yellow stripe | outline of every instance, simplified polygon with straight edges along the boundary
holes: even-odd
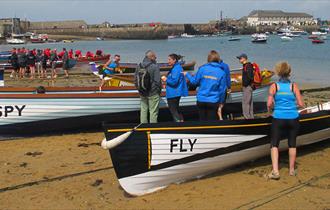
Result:
[[[178,130],[192,130],[211,129],[231,128],[256,127],[265,126],[272,124],[270,123],[261,123],[259,124],[254,124],[238,125],[234,125],[214,126],[200,126],[180,127],[171,127],[151,128],[139,128],[135,130],[137,131],[159,131]],[[323,116],[305,119],[300,120],[300,122],[304,122],[321,119],[329,118],[330,116],[330,115],[327,115]],[[109,129],[108,132],[126,132],[131,130],[131,128],[127,129]]]
[[[187,127],[170,127],[152,128],[139,128],[135,130],[137,131],[158,131],[177,130],[191,130],[206,129],[210,129],[229,128],[238,128],[245,127],[264,126],[272,124],[270,123],[259,123],[261,124],[256,124],[238,125],[233,125],[215,126],[197,126],[191,127],[193,126]],[[108,132],[126,132],[132,130],[130,129],[109,129]]]
[[[315,120],[321,119],[328,118],[330,117],[330,115],[324,115],[326,116],[322,116],[313,118],[309,118],[300,120],[300,122],[305,122]]]
[[[151,148],[150,135],[150,131],[147,132],[148,146],[148,169],[152,168],[151,167]]]

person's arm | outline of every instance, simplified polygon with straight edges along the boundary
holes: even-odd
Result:
[[[167,85],[173,87],[174,87],[178,86],[180,79],[181,71],[182,67],[181,66],[177,66],[175,67],[171,70],[171,74],[167,77],[166,84]]]
[[[296,83],[293,84],[294,92],[294,93],[296,97],[297,104],[299,108],[304,108],[305,105],[304,104],[302,96],[298,87]]]
[[[225,71],[226,75],[226,81],[228,92],[231,92],[231,78],[229,65],[226,65]]]
[[[247,66],[246,71],[247,69],[247,76],[249,84],[251,84],[253,82],[254,78],[254,68],[252,64],[250,63],[248,63]]]
[[[202,69],[200,68],[194,76],[189,73],[184,72],[184,73],[186,77],[192,85],[197,86],[199,85],[202,75]]]
[[[267,108],[268,112],[272,112],[271,111],[274,106],[274,96],[276,93],[276,83],[274,83],[270,86],[269,91],[267,103]]]
[[[157,88],[159,88],[160,92],[162,88],[161,78],[159,65],[155,64],[154,63],[155,68],[153,72],[153,79]]]

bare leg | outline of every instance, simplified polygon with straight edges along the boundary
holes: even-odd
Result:
[[[272,165],[273,171],[275,174],[279,174],[279,151],[277,147],[272,147],[271,149],[271,153]]]
[[[294,175],[295,171],[295,167],[296,155],[297,151],[296,148],[289,148],[289,173],[290,175]]]
[[[218,113],[219,120],[223,120],[222,116],[222,112],[223,104],[220,104],[218,110],[217,115]]]

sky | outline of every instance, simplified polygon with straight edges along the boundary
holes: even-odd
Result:
[[[83,19],[89,24],[101,23],[105,21],[115,24],[156,22],[173,23],[206,23],[212,20],[219,19],[220,11],[223,10],[223,17],[233,18],[237,19],[248,15],[253,9],[272,9],[281,10],[289,12],[305,12],[311,14],[316,18],[320,18],[330,20],[330,0],[142,0],[144,1],[136,0],[0,0],[0,18],[13,17],[17,17],[33,21],[79,20]]]

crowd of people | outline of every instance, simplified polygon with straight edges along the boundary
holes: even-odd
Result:
[[[212,49],[207,56],[207,63],[201,66],[195,75],[184,71],[178,61],[178,55],[172,53],[168,57],[168,64],[173,67],[166,75],[161,77],[159,68],[157,64],[155,51],[147,51],[144,59],[135,73],[135,85],[139,92],[141,100],[140,123],[156,123],[158,118],[161,90],[164,83],[166,86],[166,96],[169,110],[175,122],[183,122],[184,120],[179,106],[181,97],[188,96],[188,89],[187,82],[197,87],[197,104],[200,120],[205,121],[222,119],[222,109],[225,103],[227,95],[231,93],[231,87],[230,70],[228,65],[222,61],[218,52]],[[287,136],[289,149],[289,173],[291,177],[296,175],[295,165],[296,155],[296,139],[299,128],[299,117],[298,108],[304,106],[301,94],[297,84],[290,81],[291,67],[287,62],[281,62],[276,65],[275,69],[276,73],[279,77],[279,82],[272,84],[270,88],[267,106],[269,111],[273,113],[273,119],[270,136],[271,136],[271,156],[273,169],[268,178],[276,180],[280,178],[279,171],[279,141],[283,136]],[[244,53],[236,57],[242,65],[242,105],[243,115],[245,119],[249,120],[254,118],[253,107],[253,100],[252,96],[255,89],[255,65],[248,61],[248,56]]]
[[[57,68],[62,67],[63,70],[66,77],[69,77],[69,71],[70,67],[69,62],[70,59],[77,59],[84,56],[83,55],[81,50],[76,50],[70,49],[68,52],[65,47],[59,52],[55,49],[45,48],[47,49],[33,49],[31,50],[24,47],[20,48],[13,48],[10,55],[9,60],[12,67],[11,78],[25,78],[27,75],[30,79],[41,78],[56,78],[60,69]],[[97,50],[95,54],[90,51],[87,51],[85,57],[90,58],[97,56],[102,56],[103,54],[102,50]]]

